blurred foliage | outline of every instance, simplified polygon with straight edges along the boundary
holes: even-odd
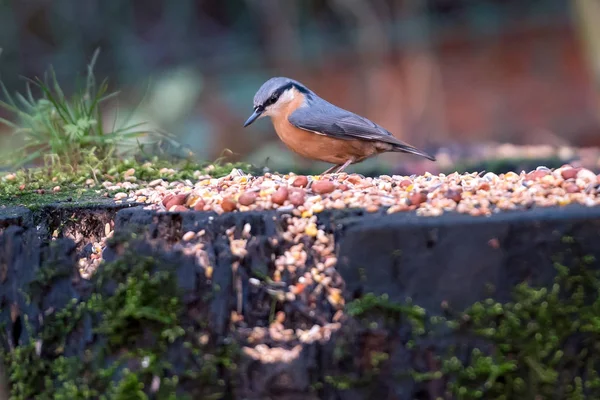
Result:
[[[443,124],[422,127],[421,131],[405,133],[414,123],[434,119],[418,110],[439,108],[428,87],[427,71],[436,65],[436,52],[441,43],[458,32],[474,39],[475,47],[485,45],[484,40],[496,41],[499,33],[507,32],[525,21],[532,26],[560,26],[568,17],[568,7],[563,0],[535,0],[526,3],[518,0],[402,0],[351,1],[329,0],[292,1],[264,0],[183,0],[176,2],[157,0],[124,2],[115,0],[89,0],[84,2],[31,0],[26,2],[0,2],[0,38],[15,38],[0,44],[5,48],[0,60],[2,78],[11,92],[21,84],[15,79],[18,75],[36,76],[49,64],[53,65],[63,90],[72,92],[71,74],[84,66],[93,50],[100,47],[104,54],[97,67],[99,72],[123,89],[121,112],[130,109],[130,100],[149,77],[153,82],[148,103],[136,109],[136,116],[173,133],[179,141],[203,158],[213,158],[226,147],[233,148],[236,160],[261,152],[262,148],[277,139],[268,123],[242,132],[241,125],[251,107],[251,99],[258,86],[271,75],[287,75],[305,80],[328,99],[342,91],[349,101],[343,105],[369,117],[382,118],[397,135],[420,139],[422,132],[429,136],[424,142],[431,142],[445,134]],[[405,66],[395,66],[395,62],[405,56],[419,53],[432,55],[431,63],[413,73]],[[389,86],[380,68],[386,62],[406,73],[394,75],[395,99],[384,93]],[[288,158],[295,158],[286,150],[280,150]],[[426,104],[409,105],[422,99]],[[399,80],[410,82],[410,88]]]
[[[109,55],[101,66],[123,84],[135,82],[158,71],[181,65],[194,65],[205,72],[218,72],[221,77],[250,70],[263,74],[265,70],[291,61],[315,68],[329,51],[368,50],[372,43],[360,36],[380,37],[393,45],[393,51],[444,35],[448,28],[464,27],[473,36],[491,33],[524,20],[531,20],[542,23],[564,14],[568,7],[563,0],[531,0],[525,4],[519,0],[390,0],[360,1],[318,0],[281,2],[276,0],[182,0],[175,2],[155,0],[125,2],[116,0],[89,0],[85,2],[33,0],[25,2],[0,1],[0,37],[20,38],[15,41],[1,44],[5,49],[3,70],[14,75],[18,73],[35,74],[41,66],[52,64],[65,75],[75,68],[83,68],[88,54],[99,46]],[[418,35],[424,23],[435,37],[423,38]]]
[[[560,0],[478,0],[287,0],[184,0],[176,2],[161,0],[122,2],[115,0],[90,0],[85,2],[32,0],[25,2],[0,1],[0,38],[12,38],[1,42],[0,76],[10,94],[23,88],[18,76],[40,76],[47,65],[53,65],[53,75],[63,93],[76,93],[68,99],[70,105],[84,92],[71,76],[85,66],[96,47],[103,51],[94,68],[100,76],[108,76],[112,85],[122,89],[118,98],[108,98],[102,109],[106,130],[118,116],[130,115],[129,122],[119,118],[121,127],[137,126],[151,132],[169,131],[178,141],[161,155],[182,154],[197,161],[217,158],[224,148],[230,149],[229,161],[241,160],[279,172],[320,173],[329,166],[295,156],[281,144],[268,120],[244,130],[241,126],[250,111],[252,96],[263,81],[272,75],[286,75],[300,79],[328,100],[363,115],[388,128],[395,136],[431,153],[455,143],[467,149],[472,143],[508,142],[520,144],[583,145],[576,135],[590,134],[589,144],[597,143],[597,123],[593,120],[593,110],[578,50],[565,50],[578,43],[572,32],[579,21],[570,17],[576,4],[595,2],[586,0],[571,3]],[[415,158],[379,156],[348,169],[361,174],[443,172],[449,167],[441,162],[421,166]],[[19,136],[5,136],[0,125],[0,148],[15,150]],[[89,122],[83,119],[79,125],[64,121],[76,133]],[[456,150],[447,150],[452,161],[463,156]],[[137,101],[150,80],[144,103]],[[592,26],[596,17],[586,13],[587,25]],[[11,115],[0,109],[0,118],[11,119]],[[117,150],[135,151],[132,147],[117,146]],[[145,145],[146,152],[153,156],[155,150]],[[52,90],[52,81],[43,83]],[[135,137],[127,142],[136,146]]]
[[[98,85],[93,70],[98,54],[97,50],[88,66],[85,86],[71,97],[65,95],[52,68],[43,80],[36,78],[27,82],[25,95],[18,93],[13,97],[9,93],[4,84],[0,83],[6,101],[0,101],[0,106],[15,115],[16,123],[0,117],[0,122],[14,129],[13,135],[25,143],[17,151],[12,150],[2,158],[12,167],[21,167],[31,162],[49,162],[57,169],[71,168],[76,171],[91,154],[99,161],[118,159],[124,156],[131,156],[142,151],[142,140],[146,144],[155,144],[164,139],[169,139],[167,135],[140,129],[143,123],[129,124],[129,116],[120,127],[116,118],[110,127],[106,126],[102,110],[103,103],[117,96],[118,92],[108,93],[108,83],[106,79]],[[41,98],[35,99],[31,89],[32,84],[41,91]]]

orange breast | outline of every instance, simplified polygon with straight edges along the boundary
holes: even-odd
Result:
[[[356,162],[361,161],[379,152],[374,142],[355,140],[346,140],[338,139],[297,128],[291,124],[288,120],[289,115],[295,110],[303,104],[304,98],[302,94],[297,92],[295,97],[283,111],[281,115],[272,118],[273,124],[277,134],[290,150],[302,156],[310,159],[322,161],[334,164],[342,164],[349,160]]]

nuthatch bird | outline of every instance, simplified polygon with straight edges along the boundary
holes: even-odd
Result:
[[[254,111],[243,126],[247,127],[260,117],[270,116],[278,136],[292,151],[304,157],[335,164],[322,174],[333,172],[339,173],[351,164],[360,162],[372,156],[385,152],[401,152],[414,154],[435,161],[434,157],[399,140],[384,128],[365,118],[340,108],[324,100],[301,83],[285,77],[274,77],[265,82],[256,93],[253,101]]]

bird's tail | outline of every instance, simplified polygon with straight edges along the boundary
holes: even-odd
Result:
[[[433,156],[410,145],[404,143],[400,144],[394,143],[393,151],[398,152],[403,152],[412,154],[420,156],[428,159],[432,161],[436,161],[436,158]]]

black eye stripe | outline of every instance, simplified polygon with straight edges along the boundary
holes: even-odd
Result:
[[[276,90],[268,99],[264,101],[263,106],[264,107],[271,105],[277,101],[281,95],[283,93],[287,90],[293,88],[297,89],[301,93],[307,96],[311,93],[304,87],[293,82],[291,82]]]
[[[265,105],[269,105],[273,104],[278,100],[279,94],[273,94],[272,96],[265,101]]]

